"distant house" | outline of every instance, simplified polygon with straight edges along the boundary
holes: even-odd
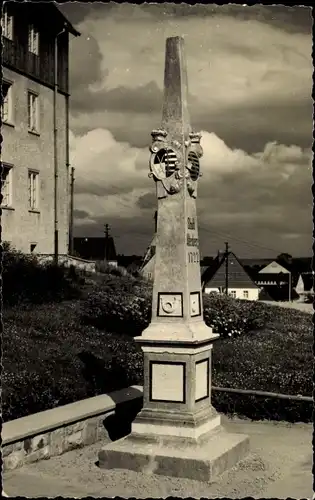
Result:
[[[74,237],[74,252],[78,255],[83,259],[90,260],[106,260],[109,265],[117,266],[117,257],[115,245],[113,237],[107,237],[109,238],[101,237]]]
[[[286,274],[290,274],[290,271],[285,267],[275,260],[266,265],[261,269],[260,270],[258,274],[270,275],[271,274],[278,274],[282,273]]]
[[[148,279],[153,281],[154,277],[155,254],[156,248],[156,234],[155,234],[147,250],[142,264],[139,270],[140,274],[144,277]]]
[[[155,230],[154,235],[145,255],[141,266],[139,270],[140,274],[144,277],[153,282],[154,277],[155,255],[156,251],[157,219],[158,215],[156,210],[154,216],[154,222]]]
[[[202,272],[202,286],[205,293],[217,292],[218,293],[225,293],[226,285],[226,258],[228,263],[228,294],[233,297],[238,299],[253,300],[258,300],[259,296],[259,288],[244,268],[244,267],[232,251],[227,254],[218,254],[212,265]]]
[[[314,296],[314,272],[305,272],[307,273],[302,273],[299,275],[297,283],[295,287],[295,290],[299,297],[299,301],[306,301],[308,296]]]
[[[256,284],[269,296],[271,300],[278,301],[283,301],[294,300],[298,298],[298,295],[295,290],[299,274],[296,270],[296,266],[292,263],[285,263],[277,259],[272,261],[257,272],[254,279]]]

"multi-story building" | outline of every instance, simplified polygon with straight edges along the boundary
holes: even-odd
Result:
[[[2,241],[9,241],[13,247],[26,253],[51,254],[67,254],[71,221],[71,214],[69,158],[69,71],[68,67],[70,35],[78,36],[79,34],[61,13],[54,2],[10,2],[4,4],[2,16],[2,55],[3,71],[2,94],[2,153],[1,157],[2,169],[1,183],[2,187]]]

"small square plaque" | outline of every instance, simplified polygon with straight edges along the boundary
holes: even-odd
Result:
[[[182,293],[169,293],[163,292],[165,293],[158,293],[158,308],[157,315],[161,317],[183,317],[183,300]]]
[[[201,314],[201,309],[200,292],[192,292],[190,295],[190,313],[191,317],[198,316],[202,315]]]

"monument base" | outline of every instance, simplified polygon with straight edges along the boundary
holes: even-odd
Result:
[[[200,439],[194,441],[190,439],[170,436],[142,435],[132,433],[126,437],[104,447],[99,453],[99,468],[112,469],[116,468],[130,470],[143,473],[180,477],[207,482],[237,464],[237,462],[245,457],[249,450],[249,436],[228,433],[221,425]]]

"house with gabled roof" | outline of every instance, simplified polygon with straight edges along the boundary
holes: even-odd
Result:
[[[307,273],[302,273],[300,274],[295,287],[295,290],[299,297],[299,301],[305,302],[304,301],[309,297],[314,297],[314,272],[305,272]]]
[[[151,281],[152,280],[153,282],[154,276],[155,255],[156,245],[156,234],[155,234],[147,250],[141,266],[139,270],[140,274],[144,277]]]
[[[234,298],[248,300],[258,300],[260,289],[244,268],[242,264],[233,252],[230,251],[226,254],[218,254],[212,265],[207,268],[202,274],[202,286],[204,293],[209,293],[214,292],[221,293],[225,293],[226,287],[226,271],[227,269],[228,283],[228,294]]]
[[[154,235],[144,257],[142,264],[139,270],[140,274],[144,277],[151,281],[153,281],[154,277],[155,255],[156,249],[156,244],[157,222],[157,211],[155,211],[154,216],[155,230]]]

